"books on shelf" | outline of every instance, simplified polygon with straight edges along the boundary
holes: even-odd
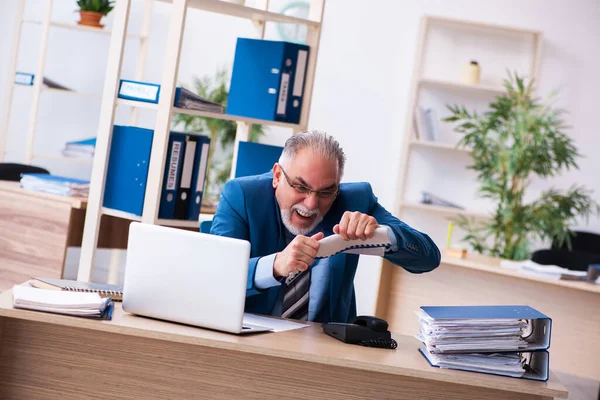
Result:
[[[96,138],[90,138],[88,139],[66,142],[64,147],[62,153],[65,157],[69,157],[83,159],[93,159],[95,152]]]
[[[110,320],[112,317],[112,312],[114,308],[114,303],[111,298],[101,298],[99,294],[95,293],[82,293],[41,289],[29,286],[14,285],[13,290],[13,306],[17,308],[54,313],[87,318]]]
[[[90,183],[89,181],[72,178],[40,173],[29,173],[21,175],[20,186],[24,189],[66,196],[79,196],[88,197]]]
[[[210,141],[210,137],[188,133],[171,131],[165,164],[158,217],[164,219],[198,220],[200,212],[206,176]],[[142,216],[154,130],[128,126],[115,125],[113,130],[103,203],[104,207]]]
[[[420,106],[415,108],[413,118],[413,127],[416,139],[434,141],[439,141],[440,137],[438,125],[438,118],[436,110],[432,108],[424,108]]]
[[[118,97],[124,99],[158,104],[160,96],[160,85],[151,83],[121,79],[118,93]],[[217,113],[224,113],[225,107],[221,104],[210,101],[182,87],[177,87],[175,92],[174,101],[174,106],[179,108]]]
[[[422,191],[422,197],[421,204],[427,204],[437,206],[448,207],[460,209],[464,209],[464,207],[450,202],[438,196],[432,194],[426,191]]]
[[[30,73],[16,72],[15,77],[15,83],[20,85],[33,86],[34,82],[35,75]],[[72,90],[44,76],[43,80],[43,84],[45,87],[70,91]]]
[[[98,293],[103,298],[109,297],[116,301],[122,301],[123,293],[123,289],[121,286],[102,283],[84,282],[64,279],[48,278],[37,277],[30,280],[29,285],[36,288],[63,291]]]
[[[416,337],[425,345],[418,350],[432,366],[536,380],[547,381],[549,372],[549,354],[547,350],[550,346],[551,328],[551,319],[533,308],[526,306],[453,306],[431,307],[422,306],[418,313],[420,330]]]

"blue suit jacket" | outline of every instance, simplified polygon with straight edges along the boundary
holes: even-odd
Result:
[[[279,208],[272,185],[273,174],[270,172],[262,175],[239,178],[229,181],[223,188],[219,205],[212,224],[211,233],[250,241],[251,249],[247,286],[246,312],[261,314],[271,314],[280,290],[280,285],[263,290],[254,287],[254,278],[257,264],[260,257],[282,251],[286,246],[285,236]],[[389,225],[397,237],[398,251],[386,253],[385,259],[414,273],[420,273],[434,270],[440,263],[440,252],[434,242],[426,235],[410,227],[392,215],[379,204],[369,183],[342,183],[339,194],[321,223],[325,236],[333,234],[333,227],[340,221],[344,211],[358,211],[375,217],[380,225]],[[330,258],[329,321],[345,322],[356,315],[355,293],[353,284],[359,255],[340,253]]]

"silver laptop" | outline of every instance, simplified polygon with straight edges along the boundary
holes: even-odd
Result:
[[[270,328],[243,323],[250,245],[248,241],[136,222],[130,224],[123,295],[123,309],[128,312],[140,315],[238,334],[269,331]]]

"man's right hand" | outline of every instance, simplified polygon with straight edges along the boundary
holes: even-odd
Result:
[[[325,236],[320,232],[310,237],[299,235],[292,240],[285,249],[276,255],[273,267],[273,274],[275,278],[283,277],[287,277],[290,273],[307,270],[312,263],[319,249],[320,244],[317,242]]]

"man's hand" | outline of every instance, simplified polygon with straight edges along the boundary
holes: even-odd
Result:
[[[333,228],[334,233],[338,234],[345,240],[352,240],[359,239],[364,240],[373,237],[375,230],[379,225],[374,217],[358,212],[352,212],[346,211],[343,215],[340,223],[335,225]]]
[[[276,255],[273,268],[273,274],[276,279],[283,276],[287,277],[291,272],[303,271],[307,270],[312,263],[318,251],[320,244],[317,242],[324,237],[324,233],[320,232],[310,237],[299,235],[292,240],[285,249]]]

